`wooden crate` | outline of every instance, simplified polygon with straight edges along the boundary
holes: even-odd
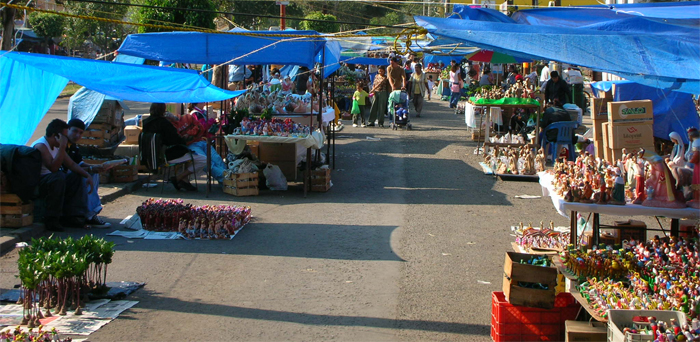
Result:
[[[33,223],[33,213],[34,205],[32,202],[24,203],[22,201],[17,195],[6,193],[4,194],[0,194],[0,227],[5,227],[10,228],[27,226]]]
[[[526,261],[539,256],[530,254],[511,252],[506,252],[505,258],[504,269],[503,291],[510,304],[547,309],[554,307],[555,293],[555,289],[557,282],[557,270],[554,266],[545,267],[519,263],[522,261]],[[535,283],[544,284],[548,286],[547,290],[523,287],[519,285],[520,282],[527,283]]]
[[[240,173],[238,174],[231,174],[229,179],[224,179],[223,185],[225,186],[223,188],[224,192],[236,196],[254,196],[259,195],[259,190],[258,186],[259,178],[258,173]]]
[[[327,192],[331,188],[331,184],[330,169],[320,169],[316,170],[311,170],[311,192]]]
[[[139,165],[119,165],[121,166],[116,166],[110,170],[111,176],[111,183],[120,183],[133,182],[138,180],[138,171]]]

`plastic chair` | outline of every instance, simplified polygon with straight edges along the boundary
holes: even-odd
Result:
[[[152,174],[162,173],[163,177],[161,190],[161,194],[163,193],[164,187],[173,172],[177,175],[177,170],[179,166],[184,170],[189,166],[194,164],[193,156],[193,152],[189,152],[191,159],[183,162],[173,164],[169,163],[165,157],[165,147],[162,143],[160,135],[156,133],[141,133],[139,136],[139,155],[142,165],[146,165],[149,172],[149,184]],[[195,186],[197,186],[197,181],[196,174],[193,174],[195,182]]]
[[[549,125],[545,128],[541,146],[545,148],[548,143],[550,148],[546,149],[547,155],[551,155],[553,160],[557,160],[554,154],[559,150],[561,145],[567,145],[569,153],[568,160],[573,161],[575,160],[575,152],[573,140],[575,129],[580,125],[576,122],[568,121],[564,121],[560,122],[556,122]],[[557,129],[557,138],[556,142],[551,142],[547,140],[546,132],[552,129]]]

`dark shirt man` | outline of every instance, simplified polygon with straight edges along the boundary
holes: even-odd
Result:
[[[544,130],[552,123],[567,121],[571,121],[570,115],[561,105],[558,99],[555,98],[554,105],[546,109],[544,113],[542,118],[540,127]],[[550,129],[545,132],[548,141],[552,142],[556,142],[557,138],[558,130],[556,129]]]
[[[310,75],[309,69],[303,66],[299,68],[296,78],[295,83],[295,93],[300,95],[304,95],[306,92],[308,87],[308,83]]]
[[[546,82],[545,89],[545,102],[552,102],[557,98],[561,104],[571,103],[571,92],[569,86],[559,75],[558,71],[552,71],[550,74],[550,79]]]

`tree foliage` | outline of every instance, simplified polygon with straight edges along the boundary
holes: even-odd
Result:
[[[375,25],[387,26],[391,26],[404,23],[404,19],[402,14],[395,12],[388,12],[385,16],[372,18],[370,21],[370,24]],[[373,33],[380,34],[388,34],[393,33],[397,30],[393,29],[387,28],[385,29],[381,29],[373,30]]]
[[[43,38],[46,43],[52,38],[59,37],[63,35],[64,30],[65,18],[61,16],[53,14],[38,12],[32,12],[29,16],[29,21],[35,33],[39,36]]]
[[[312,21],[308,21],[306,20],[301,22],[300,25],[303,30],[313,30],[318,32],[327,33],[334,33],[339,31],[340,27],[337,22],[337,18],[333,15],[327,14],[323,14],[322,12],[316,11],[317,12],[312,12],[304,17],[305,19],[318,20],[322,20],[326,22]]]
[[[92,43],[103,52],[109,52],[116,49],[121,43],[125,36],[134,31],[134,27],[126,26],[121,24],[95,20],[76,18],[67,18],[65,25],[64,38],[61,44],[65,47],[73,49],[80,49],[86,44]],[[64,1],[64,5],[67,11],[72,14],[97,17],[106,19],[123,20],[126,18],[129,7],[116,4],[119,3],[128,3],[128,0],[124,1],[120,0],[105,0],[101,3],[91,3],[79,1]]]
[[[139,23],[172,26],[171,24],[178,24],[195,28],[215,29],[214,19],[217,13],[211,12],[216,10],[215,4],[209,0],[145,0],[143,4],[148,6],[167,7],[167,8],[154,8],[141,7],[138,12],[136,18]],[[139,27],[138,33],[171,31],[173,29],[161,28]],[[210,12],[194,11],[187,9],[195,9],[206,10]],[[168,8],[179,8],[175,10],[167,9]]]

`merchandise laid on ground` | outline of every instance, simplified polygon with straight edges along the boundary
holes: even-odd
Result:
[[[18,298],[13,298],[16,304],[0,305],[0,328],[0,341],[25,341],[26,336],[35,336],[31,341],[71,341],[64,335],[89,335],[118,317],[124,311],[137,304],[137,301],[113,300],[113,298],[122,298],[145,284],[128,284],[126,292],[116,291],[121,285],[107,282],[107,266],[112,263],[114,252],[114,243],[88,235],[78,239],[41,238],[32,241],[32,244],[20,249],[17,264],[21,284]]]

